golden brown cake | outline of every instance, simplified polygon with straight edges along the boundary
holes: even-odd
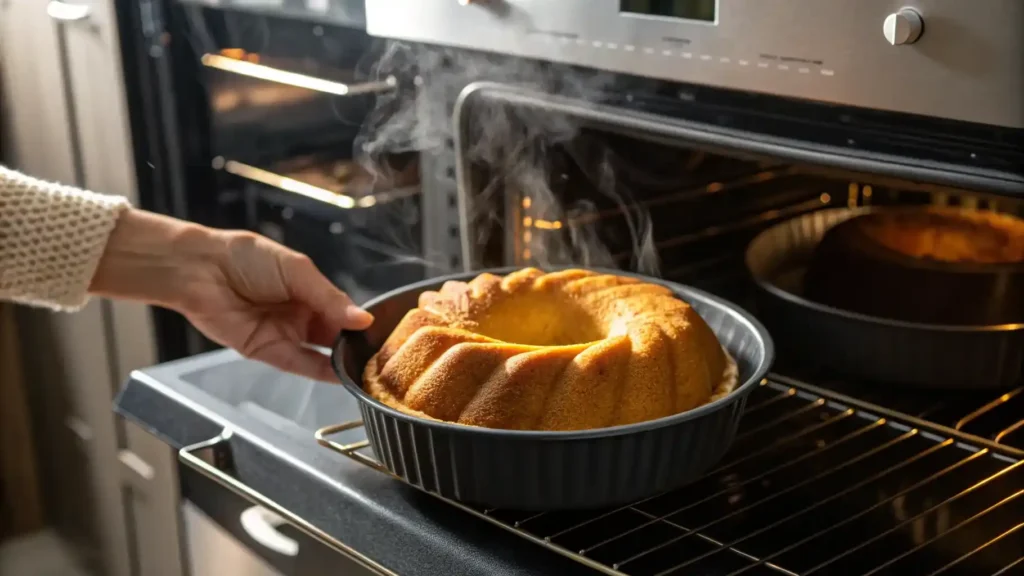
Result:
[[[418,308],[409,311],[364,370],[364,389],[374,398],[394,408],[419,417],[492,428],[530,430],[582,430],[642,422],[689,410],[730,392],[737,382],[736,368],[710,328],[694,310],[665,287],[630,278],[579,270],[567,270],[546,274],[530,267],[502,277],[484,273],[469,282],[447,282],[439,291],[422,293]]]
[[[804,283],[805,294],[811,299],[832,307],[880,318],[930,324],[986,326],[1024,321],[1024,221],[1011,215],[949,207],[881,208],[845,220],[828,230],[814,251]]]
[[[973,211],[951,208],[932,208],[925,210],[896,210],[868,215],[855,219],[856,224],[850,224],[860,228],[862,234],[888,249],[910,257],[946,262],[997,264],[1024,262],[1024,221],[1011,216],[987,211]]]

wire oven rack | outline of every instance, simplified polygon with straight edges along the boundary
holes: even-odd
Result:
[[[774,376],[753,392],[732,449],[718,466],[701,479],[681,489],[618,508],[587,512],[520,512],[477,508],[446,499],[447,503],[602,573],[613,575],[713,574],[717,575],[904,574],[1003,576],[1024,573],[1024,452],[786,378]],[[362,427],[361,420],[322,429],[316,433],[319,443],[374,469],[389,473],[373,456],[367,440],[342,445],[329,439],[333,434]]]

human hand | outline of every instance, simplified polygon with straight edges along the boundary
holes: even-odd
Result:
[[[92,291],[104,295],[127,297],[169,307],[183,314],[195,327],[213,341],[236,350],[247,357],[270,364],[282,370],[324,381],[336,381],[328,357],[306,345],[330,346],[341,329],[365,329],[374,321],[371,315],[355,306],[349,298],[322,275],[309,258],[263,237],[248,232],[218,231],[138,211],[129,211],[117,225],[93,281]],[[165,236],[166,243],[155,241]]]
[[[247,233],[229,232],[223,233],[225,250],[217,265],[209,268],[206,274],[196,278],[179,310],[195,327],[212,340],[235,349],[245,356],[274,366],[280,369],[324,381],[336,380],[327,357],[303,344],[330,347],[341,329],[366,329],[373,320],[371,315],[355,306],[348,296],[324,277],[309,258],[263,237]]]

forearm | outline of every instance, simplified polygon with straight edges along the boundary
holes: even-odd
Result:
[[[131,208],[122,214],[110,236],[89,287],[89,292],[100,296],[137,301],[175,309],[182,305],[181,299],[197,290],[196,284],[209,277],[209,267],[216,267],[223,251],[221,233],[199,225]]]

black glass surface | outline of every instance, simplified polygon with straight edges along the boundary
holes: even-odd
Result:
[[[669,17],[692,20],[698,20],[710,22],[714,22],[716,17],[716,0],[621,0],[620,8],[623,13],[643,14]]]

